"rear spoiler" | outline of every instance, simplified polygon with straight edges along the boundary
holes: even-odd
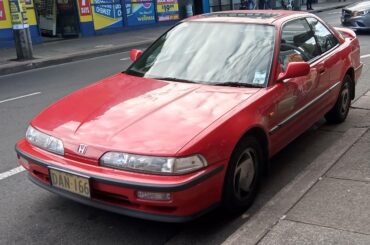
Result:
[[[352,39],[356,38],[356,33],[352,30],[347,28],[335,27],[333,28],[340,33],[344,38],[350,38]]]

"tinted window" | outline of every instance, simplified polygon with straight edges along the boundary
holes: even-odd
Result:
[[[320,22],[317,19],[313,18],[309,18],[307,19],[311,26],[317,39],[317,41],[321,49],[322,53],[323,53],[329,50],[338,44],[338,42],[334,35]]]
[[[320,55],[320,51],[319,49],[312,31],[306,20],[302,19],[292,21],[284,25],[282,32],[281,42],[280,47],[280,63],[282,64],[282,68],[285,69],[287,64],[290,62],[299,61],[308,61]]]

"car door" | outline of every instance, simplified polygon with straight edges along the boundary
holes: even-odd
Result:
[[[282,82],[276,82],[271,89],[271,95],[273,107],[269,115],[269,119],[270,133],[272,145],[272,153],[276,152],[286,145],[314,123],[314,119],[305,113],[314,97],[320,78],[319,66],[312,62],[319,57],[321,53],[311,28],[305,18],[301,18],[285,23],[281,31],[281,35],[279,56],[277,60],[279,69],[284,72],[290,62],[306,62],[310,63],[310,73],[306,76],[289,79]]]
[[[332,88],[339,87],[342,79],[341,76],[341,72],[344,62],[339,52],[337,52],[339,46],[339,42],[336,38],[326,26],[317,19],[312,17],[306,19],[310,25],[312,29],[318,45],[322,54],[318,58],[314,63],[318,68],[320,78],[316,88],[315,87],[314,96],[316,98],[322,98],[320,103],[316,104],[315,112],[319,114],[327,111],[332,104],[333,100],[337,100],[335,96],[329,96],[332,94],[329,93]]]

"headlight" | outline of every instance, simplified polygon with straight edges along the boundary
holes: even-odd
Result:
[[[189,173],[197,170],[208,165],[206,161],[201,155],[195,155],[181,158],[167,157],[144,156],[117,152],[108,152],[102,156],[100,160],[100,165],[108,167],[134,171],[140,171],[150,173],[175,175]]]
[[[369,14],[369,10],[364,10],[366,11],[356,11],[352,12],[352,16],[356,17],[357,16],[362,16],[367,14],[368,12]]]
[[[61,140],[41,132],[37,130],[31,126],[29,126],[26,133],[26,138],[30,143],[46,150],[52,152],[62,155],[64,154],[64,148],[63,144]]]

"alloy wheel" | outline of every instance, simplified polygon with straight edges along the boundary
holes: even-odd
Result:
[[[247,148],[240,156],[237,162],[236,167],[234,173],[234,177],[233,181],[234,187],[234,193],[236,197],[240,200],[244,199],[248,196],[251,189],[255,174],[256,154],[255,150],[251,148]]]

